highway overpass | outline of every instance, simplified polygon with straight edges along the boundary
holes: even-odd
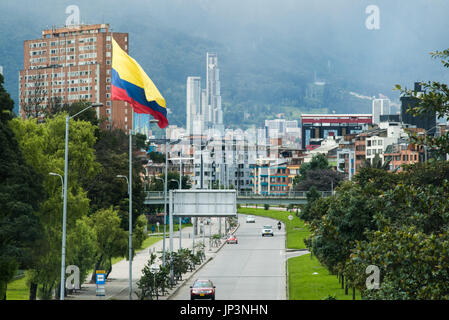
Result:
[[[262,205],[267,204],[272,205],[305,204],[307,201],[306,195],[307,191],[294,191],[286,194],[280,195],[262,195],[249,192],[241,192],[237,193],[237,204],[258,204]],[[146,192],[145,204],[164,204],[164,192]],[[320,191],[323,197],[331,196],[332,192],[330,191]],[[167,205],[168,203],[168,196],[167,198]]]

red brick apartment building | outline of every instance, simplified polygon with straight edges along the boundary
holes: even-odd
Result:
[[[53,107],[65,103],[69,104],[79,101],[100,102],[105,106],[97,109],[97,117],[107,120],[103,123],[104,128],[120,128],[127,132],[132,129],[133,117],[132,108],[124,101],[111,101],[112,36],[127,53],[129,49],[129,40],[128,33],[111,32],[108,24],[94,24],[55,28],[42,31],[42,38],[24,41],[24,69],[19,72],[19,99],[20,113],[22,117],[26,117],[26,110],[34,110],[34,105],[38,105],[42,108]],[[42,111],[37,117],[42,118],[44,115]]]

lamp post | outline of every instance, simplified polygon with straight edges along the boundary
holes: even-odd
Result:
[[[155,180],[161,180],[164,186],[164,218],[163,225],[164,223],[163,236],[163,258],[162,265],[165,266],[165,247],[166,229],[166,208],[167,210],[166,203],[166,181],[163,179],[159,177],[155,177]]]
[[[61,197],[63,200],[64,196],[64,184],[63,180],[64,181],[62,176],[56,173],[50,172],[49,175],[54,176],[59,176],[61,180],[61,184],[62,188],[61,193]]]
[[[160,177],[155,177],[156,180],[162,180],[164,184],[164,225],[163,246],[163,266],[165,266],[165,243],[166,225],[165,220],[166,222],[167,204],[167,199],[168,173],[167,174],[168,166],[168,145],[175,144],[180,142],[180,140],[169,141],[168,139],[154,139],[157,141],[164,141],[166,147],[165,150],[165,160],[166,164],[165,167],[165,179],[159,178]]]
[[[65,267],[66,245],[66,231],[67,209],[67,194],[68,172],[68,156],[69,134],[69,120],[73,118],[92,107],[101,107],[104,105],[100,103],[96,103],[89,106],[80,111],[72,116],[66,116],[65,139],[65,151],[64,174],[64,180],[63,178],[64,185],[63,189],[64,193],[63,200],[63,219],[62,242],[61,267],[61,273],[60,296],[60,300],[64,300],[65,292]]]
[[[126,180],[128,193],[129,197],[129,299],[132,300],[132,248],[132,193],[131,186],[127,177],[123,175],[118,175],[116,177],[118,178],[122,178]]]
[[[182,236],[181,230],[182,226],[181,221],[181,217],[179,217],[179,250],[181,250],[182,246],[181,240]],[[176,179],[171,179],[170,182],[174,182],[178,183],[178,186],[180,186],[180,181],[174,180]],[[179,187],[179,190],[181,190],[181,187]]]

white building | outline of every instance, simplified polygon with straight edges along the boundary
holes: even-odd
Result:
[[[381,99],[374,99],[372,103],[373,124],[379,124],[380,122],[380,116],[383,115],[387,115],[391,114],[391,103],[389,99],[385,99],[383,98]]]
[[[202,129],[201,118],[201,99],[202,95],[201,86],[201,78],[199,77],[189,76],[191,77],[187,77],[186,94],[186,132],[189,134],[197,134],[201,133]]]
[[[205,130],[206,134],[201,141],[194,141],[194,175],[193,182],[194,188],[200,188],[203,180],[203,188],[212,188],[214,185],[226,188],[233,186],[236,190],[247,191],[252,190],[251,165],[256,163],[258,158],[267,156],[267,149],[265,131],[252,128],[245,131],[238,129],[237,130],[227,129],[223,134],[218,130],[212,129]]]
[[[208,51],[207,56],[206,90],[207,105],[210,106],[208,111],[210,111],[211,115],[210,117],[213,125],[223,125],[223,115],[221,101],[220,81],[218,63],[218,58],[216,53],[209,53]]]
[[[377,153],[381,159],[383,164],[384,158],[384,153],[386,149],[389,145],[397,143],[399,139],[408,137],[400,123],[394,122],[380,122],[379,125],[379,129],[383,130],[387,129],[387,133],[386,137],[383,137],[376,135],[366,138],[366,159],[372,161]]]

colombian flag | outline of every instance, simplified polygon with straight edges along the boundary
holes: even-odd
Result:
[[[168,126],[166,103],[160,92],[138,63],[124,51],[120,47],[113,38],[112,40],[113,46],[112,56],[111,99],[125,101],[131,104],[134,112],[138,113],[151,114],[155,119],[159,120],[158,124],[160,128],[164,128]]]

